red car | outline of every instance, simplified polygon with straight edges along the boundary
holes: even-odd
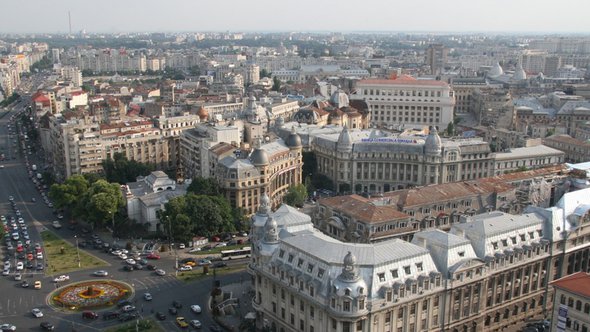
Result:
[[[21,253],[24,249],[22,245],[18,245],[16,251],[20,253],[20,251]]]
[[[32,253],[28,253],[27,256],[27,260],[31,261],[35,258],[34,257]]]
[[[147,257],[147,259],[158,259],[162,258],[157,254],[155,253],[151,253],[145,257]]]

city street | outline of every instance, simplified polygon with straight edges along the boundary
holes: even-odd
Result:
[[[69,273],[70,282],[93,279],[92,273],[96,270],[101,269],[108,271],[110,278],[131,284],[136,292],[133,300],[141,316],[151,318],[156,321],[153,313],[160,311],[166,314],[167,319],[160,323],[166,331],[180,330],[167,310],[175,299],[184,305],[178,314],[184,316],[187,320],[198,319],[203,325],[202,331],[206,331],[214,322],[205,309],[210,291],[213,284],[213,276],[208,276],[191,283],[184,283],[174,277],[175,256],[164,253],[161,260],[149,261],[168,272],[166,276],[157,276],[153,271],[143,270],[128,272],[123,270],[123,261],[117,257],[97,249],[83,249],[108,262],[110,266]],[[33,287],[21,288],[20,281],[14,281],[14,272],[0,279],[0,311],[1,323],[8,323],[17,326],[18,330],[41,330],[39,323],[43,321],[49,321],[55,325],[57,331],[98,331],[110,326],[119,324],[118,320],[84,320],[81,314],[54,310],[47,305],[47,295],[59,285],[52,282],[55,276],[47,276],[41,272],[26,270],[22,278],[31,284],[35,281],[42,281],[42,289],[36,291]],[[6,157],[0,164],[4,166],[0,171],[0,215],[12,214],[12,208],[7,197],[13,196],[17,206],[20,210],[30,233],[31,243],[41,242],[39,232],[45,229],[50,229],[74,244],[76,234],[81,239],[83,235],[77,233],[80,229],[72,230],[65,227],[59,230],[51,229],[51,222],[55,219],[54,210],[44,204],[40,195],[28,175],[22,149],[17,149],[21,144],[15,136],[9,138],[7,126],[10,117],[25,106],[21,102],[15,110],[0,119],[0,146]],[[250,280],[246,272],[216,277],[224,284]],[[34,318],[31,313],[32,308],[40,308],[44,314],[43,319]],[[197,315],[189,311],[192,304],[197,304],[203,308],[203,313]],[[148,302],[143,299],[144,292],[152,293],[153,300]],[[6,246],[1,246],[2,256],[6,258]],[[233,264],[246,264],[244,260],[231,263]],[[111,238],[103,238],[104,241],[112,242]],[[37,202],[31,202],[34,197]],[[29,155],[31,159],[36,157]]]

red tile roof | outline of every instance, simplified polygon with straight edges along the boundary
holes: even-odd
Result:
[[[562,289],[571,293],[585,297],[590,299],[590,274],[585,272],[578,272],[571,275],[562,278],[551,283],[554,287]]]
[[[370,223],[378,223],[397,219],[408,218],[409,216],[401,212],[390,206],[378,206],[372,203],[370,200],[358,195],[352,194],[354,195],[338,196],[320,199],[319,204],[329,207],[342,213],[350,216],[359,221]]]

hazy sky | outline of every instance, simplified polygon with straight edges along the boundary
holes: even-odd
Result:
[[[590,33],[590,0],[363,0],[359,1],[297,0],[254,0],[250,1],[232,0],[65,0],[23,0],[17,1],[3,0],[0,6],[0,33],[31,32],[63,33],[68,32],[68,11],[71,12],[73,33],[84,29],[88,32],[188,31],[388,31],[465,32],[476,31],[571,32]]]

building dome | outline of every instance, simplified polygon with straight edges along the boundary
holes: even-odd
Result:
[[[279,116],[276,120],[275,122],[275,126],[278,128],[282,128],[285,124],[285,120],[283,116]]]
[[[331,96],[330,100],[332,104],[338,108],[347,107],[349,106],[349,99],[347,95],[342,90],[338,89],[338,90],[334,92]]]
[[[291,131],[286,141],[286,145],[291,148],[298,148],[302,147],[302,144],[300,136],[296,133],[295,127],[293,126]]]
[[[349,251],[345,257],[344,256],[342,272],[338,277],[339,280],[346,282],[353,282],[359,280],[359,276],[358,271],[356,265],[356,257]]]
[[[258,166],[262,166],[269,165],[269,160],[268,153],[260,147],[261,143],[261,142],[260,138],[257,142],[256,146],[250,155],[249,158],[253,165]]]
[[[525,72],[521,64],[519,63],[518,63],[516,71],[514,72],[513,79],[516,81],[522,81],[527,79],[526,72]]]
[[[498,77],[504,74],[504,72],[502,68],[499,64],[499,62],[496,62],[494,66],[489,70],[487,74],[488,76],[493,78]]]
[[[341,152],[348,152],[352,151],[353,143],[352,138],[348,130],[348,126],[344,126],[344,127],[339,136],[337,144],[337,150]]]
[[[350,265],[348,266],[352,266],[356,265],[356,257],[349,251],[345,257],[344,258],[343,262],[345,266]]]
[[[198,117],[203,121],[204,120],[208,119],[208,112],[202,105],[199,110],[197,112]]]
[[[426,138],[425,145],[425,153],[429,155],[440,155],[442,151],[442,143],[437,130],[435,126],[431,126],[430,128],[428,137]]]

